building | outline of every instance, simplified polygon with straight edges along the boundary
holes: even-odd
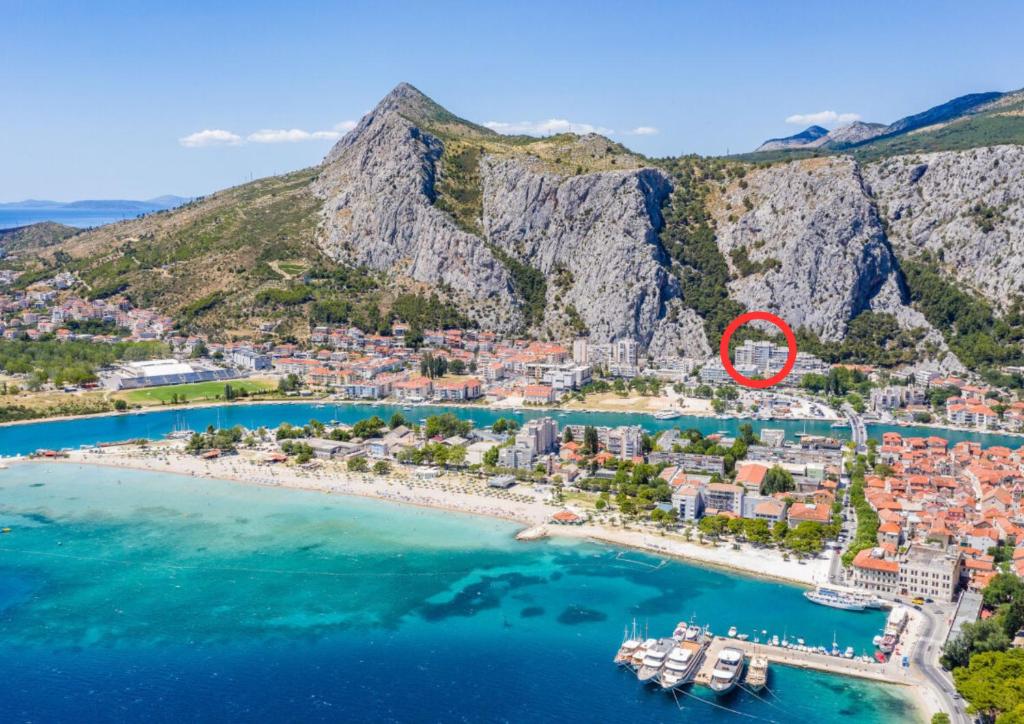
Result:
[[[912,544],[902,558],[900,565],[900,583],[902,592],[911,597],[923,597],[946,602],[955,600],[962,566],[962,556],[959,551],[951,553],[945,549],[917,544]]]
[[[227,357],[228,361],[233,365],[242,369],[256,371],[269,370],[271,367],[271,360],[268,355],[262,354],[248,348],[237,348],[230,351]]]
[[[709,483],[704,487],[703,494],[705,507],[709,514],[713,511],[717,513],[731,513],[742,517],[743,509],[743,500],[745,491],[742,486],[726,483]]]
[[[442,401],[465,401],[475,399],[481,396],[481,384],[478,379],[470,377],[469,378],[447,379],[437,380],[433,384],[435,399]]]
[[[553,387],[549,385],[539,384],[525,386],[523,401],[526,404],[549,404],[555,401],[555,391]]]
[[[699,485],[684,484],[674,490],[671,499],[672,505],[678,512],[679,520],[690,521],[699,520],[704,514],[704,501]]]
[[[855,586],[870,591],[887,595],[897,595],[900,585],[900,565],[897,561],[884,558],[884,553],[881,548],[861,550],[854,558],[852,562],[852,581]]]
[[[187,362],[180,362],[174,359],[159,359],[127,363],[120,366],[120,372],[110,379],[110,386],[119,390],[223,380],[229,381],[239,376],[236,371],[220,368],[195,368]]]
[[[598,430],[599,440],[608,452],[625,461],[643,455],[643,429],[639,426],[621,426],[613,429],[602,428]]]
[[[582,337],[574,340],[572,350],[573,362],[578,365],[589,365],[591,361],[590,354],[589,343],[587,339]]]

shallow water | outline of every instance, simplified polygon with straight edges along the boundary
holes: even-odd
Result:
[[[678,699],[643,687],[610,663],[626,623],[635,618],[654,635],[668,634],[678,620],[692,618],[722,632],[732,624],[747,632],[762,629],[827,645],[833,640],[867,650],[885,615],[843,612],[808,604],[797,589],[578,541],[515,542],[515,526],[504,522],[312,492],[266,488],[162,474],[62,465],[18,465],[0,472],[0,524],[13,530],[0,538],[0,650],[5,658],[0,707],[6,721],[113,720],[427,721],[670,721],[807,720],[858,722],[906,721],[917,716],[902,689],[772,666],[770,686],[776,697],[761,701],[742,691],[718,702],[697,687]]]

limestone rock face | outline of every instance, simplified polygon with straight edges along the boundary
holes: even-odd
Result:
[[[985,296],[999,309],[1005,309],[1015,296],[1024,293],[1024,146],[1006,145],[959,151],[893,157],[868,165],[864,173],[888,226],[889,239],[899,255],[912,258],[924,251],[931,252],[945,270],[961,283]]]
[[[663,223],[660,208],[672,188],[662,172],[648,168],[624,171],[593,173],[566,177],[547,172],[523,159],[485,159],[482,167],[483,189],[483,230],[489,242],[543,272],[548,279],[549,318],[568,307],[574,308],[594,339],[600,342],[628,336],[655,350],[701,354],[708,348],[698,319],[678,304],[679,285],[668,269],[669,261],[657,235]]]
[[[735,277],[729,284],[730,295],[750,308],[776,312],[794,328],[805,327],[829,342],[842,339],[852,318],[868,309],[900,315],[907,301],[897,282],[897,264],[889,247],[878,215],[855,162],[848,158],[825,158],[794,162],[753,171],[727,189],[715,207],[718,245]]]
[[[507,270],[480,239],[460,229],[451,217],[433,206],[438,163],[444,148],[441,140],[420,129],[400,113],[395,96],[401,85],[339,142],[326,157],[313,191],[324,200],[318,243],[330,257],[385,272],[391,276],[444,287],[473,317],[488,327],[509,331],[521,322],[520,314],[513,302]]]

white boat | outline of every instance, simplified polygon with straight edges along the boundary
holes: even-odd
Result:
[[[676,409],[668,408],[654,413],[653,418],[661,420],[666,420],[675,419],[682,416],[682,412]]]
[[[844,658],[848,659],[852,659],[855,654],[854,650],[852,646],[848,646],[845,650],[844,655],[843,653]]]
[[[637,677],[639,681],[644,682],[649,681],[658,676],[665,664],[669,653],[674,647],[676,643],[674,639],[658,639],[655,643],[648,648],[637,671]]]
[[[805,644],[805,640],[802,638],[797,638],[797,644],[801,646],[804,646]]]
[[[751,659],[744,682],[755,693],[761,691],[767,683],[768,661],[767,657],[763,655],[755,655]]]
[[[685,685],[693,681],[703,660],[706,649],[710,642],[701,631],[696,639],[678,641],[669,653],[664,666],[658,676],[658,682],[664,690],[672,690]]]
[[[777,635],[773,635],[771,641],[771,645],[775,646],[779,646],[780,643],[779,638]]]
[[[647,639],[637,648],[630,660],[629,664],[634,670],[638,670],[641,666],[649,648],[656,643],[656,639]]]
[[[749,639],[750,638],[749,634],[743,633],[736,635],[736,638],[741,641],[745,641]]]
[[[881,643],[883,638],[882,635],[875,635],[872,640],[872,644],[876,647],[878,647]]]
[[[614,658],[616,665],[623,667],[629,666],[633,656],[641,645],[642,641],[637,634],[636,622],[634,621],[631,630],[627,628],[624,632],[623,640]]]
[[[727,634],[727,636],[731,638],[735,638],[737,634],[737,630],[736,626],[732,626],[728,629]]]
[[[708,685],[715,694],[721,696],[726,694],[733,690],[742,674],[744,666],[744,660],[743,653],[737,649],[731,648],[725,648],[719,654]]]
[[[817,604],[844,610],[862,611],[870,607],[871,597],[831,586],[819,586],[812,591],[807,591],[803,594],[806,599]]]

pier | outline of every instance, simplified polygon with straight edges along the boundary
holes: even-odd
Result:
[[[885,683],[904,684],[908,683],[907,679],[900,673],[898,664],[892,661],[885,664],[873,663],[807,651],[797,651],[793,649],[724,637],[716,636],[707,650],[705,659],[695,679],[695,683],[706,686],[709,681],[720,651],[725,648],[732,648],[742,651],[746,657],[760,655],[766,657],[770,663],[866,679]]]

